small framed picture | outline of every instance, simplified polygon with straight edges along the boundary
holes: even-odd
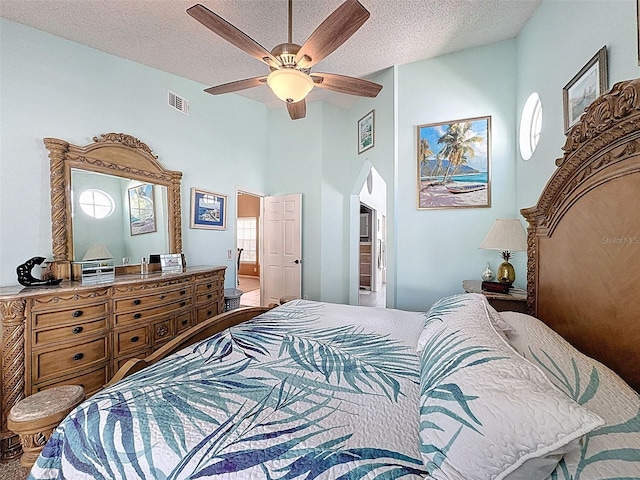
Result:
[[[161,268],[162,272],[182,272],[183,268],[182,254],[161,254],[160,257]]]
[[[154,185],[146,183],[128,189],[129,213],[130,236],[154,232],[156,231],[154,195]]]
[[[375,110],[372,110],[358,121],[358,154],[360,154],[374,146],[374,132]]]
[[[227,196],[214,193],[191,187],[191,228],[211,229],[226,230],[227,203]]]
[[[607,90],[608,86],[607,51],[606,46],[600,49],[589,61],[571,80],[563,89],[563,110],[565,134],[567,134],[571,128],[578,120],[587,107],[599,96]]]

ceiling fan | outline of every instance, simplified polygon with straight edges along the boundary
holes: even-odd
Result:
[[[288,2],[288,42],[277,45],[270,52],[221,17],[199,3],[187,9],[187,13],[213,32],[268,66],[272,71],[267,75],[240,80],[208,88],[204,91],[215,95],[229,93],[262,85],[267,84],[280,99],[286,102],[289,114],[292,120],[304,118],[306,114],[306,106],[305,97],[315,86],[342,93],[366,97],[375,97],[383,87],[379,84],[358,78],[328,73],[310,72],[311,68],[338,48],[360,28],[371,15],[357,0],[347,0],[322,22],[301,46],[292,42],[292,0]]]

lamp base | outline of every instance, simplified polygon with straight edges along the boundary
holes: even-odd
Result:
[[[513,266],[509,262],[505,261],[505,262],[501,263],[497,271],[496,275],[496,279],[500,284],[511,286],[515,280],[515,271]]]

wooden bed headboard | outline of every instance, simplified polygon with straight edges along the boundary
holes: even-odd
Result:
[[[536,207],[520,210],[528,222],[528,312],[539,318],[580,350],[610,367],[635,389],[640,392],[640,78],[618,83],[607,93],[597,99],[568,134],[562,158],[556,160],[557,169],[543,190]]]

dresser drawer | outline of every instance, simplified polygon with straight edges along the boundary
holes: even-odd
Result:
[[[67,341],[77,341],[101,332],[106,333],[108,329],[108,319],[104,317],[92,321],[80,323],[71,324],[56,328],[37,330],[33,331],[33,341],[32,348],[37,348],[50,342]]]
[[[202,282],[197,283],[195,290],[196,295],[200,294],[214,291],[222,289],[223,285],[222,284],[222,280],[220,275],[214,275]]]
[[[196,305],[201,305],[209,303],[218,301],[219,299],[224,297],[223,290],[213,290],[208,292],[196,294]]]
[[[88,397],[102,389],[109,379],[108,370],[108,365],[105,365],[100,368],[87,373],[69,377],[62,380],[55,381],[54,383],[35,384],[31,394],[56,386],[65,385],[79,385],[84,388],[86,397]]]
[[[123,324],[134,322],[141,322],[149,320],[153,317],[159,315],[170,313],[175,310],[190,306],[191,306],[191,297],[188,297],[179,302],[157,306],[152,308],[136,310],[124,313],[117,313],[115,316],[115,323],[118,327]]]
[[[196,315],[196,323],[198,324],[218,314],[218,304],[214,304],[204,307],[198,308]]]
[[[175,321],[175,330],[177,335],[188,329],[192,324],[192,316],[191,311],[188,311],[177,315]]]
[[[174,337],[174,318],[167,319],[152,323],[151,328],[151,335],[152,345],[156,346],[169,340]]]
[[[54,311],[44,312],[36,311],[32,313],[33,324],[35,329],[45,328],[54,326],[58,326],[63,323],[68,323],[82,321],[106,316],[108,313],[107,302],[100,303],[70,306],[69,308]]]
[[[32,352],[32,380],[35,384],[56,376],[63,376],[98,363],[108,360],[108,342],[106,337],[100,337],[83,343],[47,351]]]
[[[144,359],[152,353],[150,347],[145,349],[134,352],[132,352],[125,356],[121,356],[114,359],[113,375],[115,375],[120,368],[129,360],[133,358]]]
[[[114,300],[114,310],[116,313],[144,309],[146,308],[160,306],[180,300],[183,300],[190,297],[190,290],[187,286],[183,286],[175,290],[171,290],[151,295],[143,295],[127,298],[118,298]]]
[[[145,324],[129,330],[118,330],[114,332],[114,355],[119,356],[135,350],[146,348],[150,346],[149,326]]]

